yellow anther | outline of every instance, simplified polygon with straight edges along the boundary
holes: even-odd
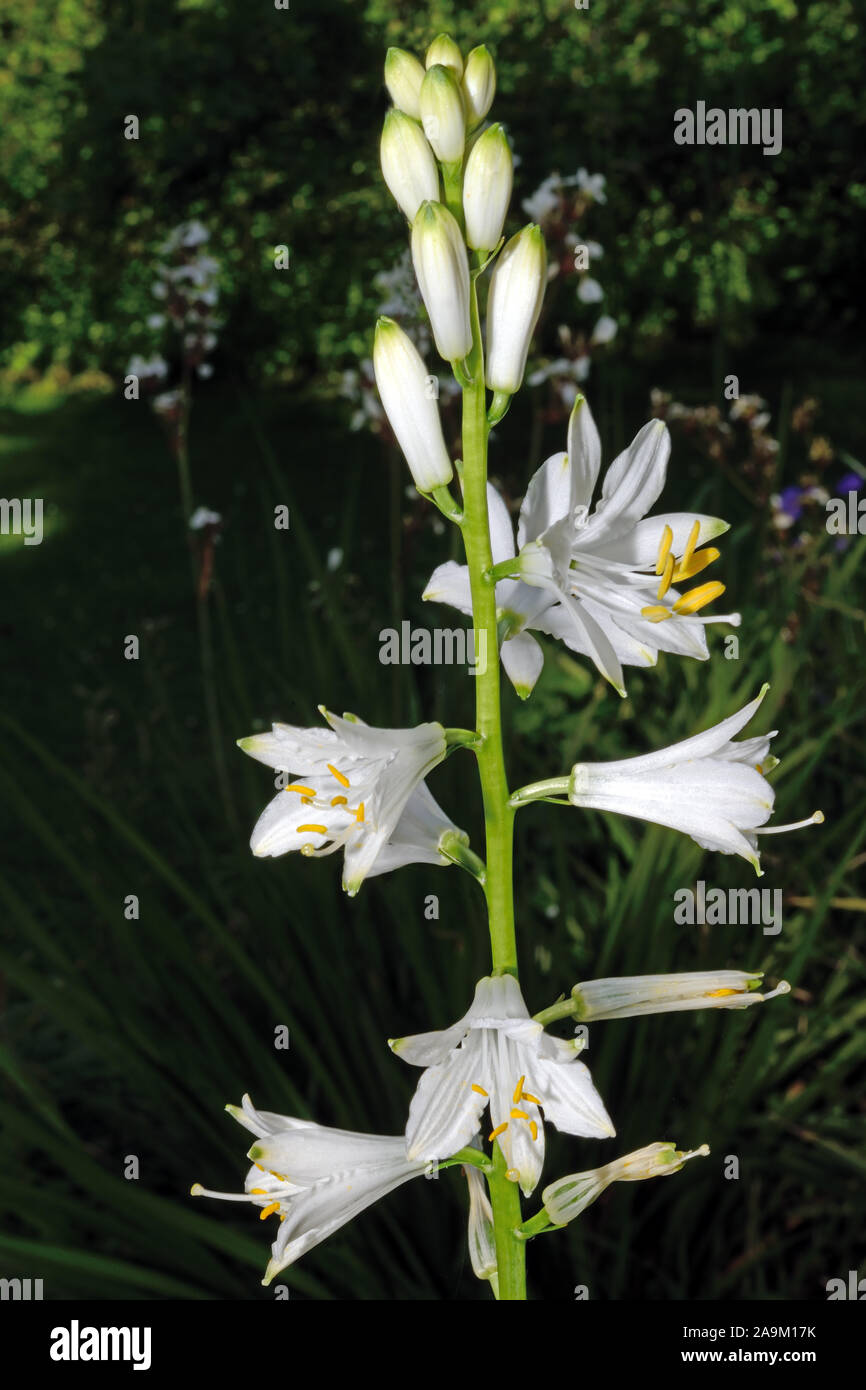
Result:
[[[674,573],[674,558],[669,553],[657,592],[657,597],[660,601],[667,592],[671,585]]]
[[[260,1214],[260,1220],[264,1220],[270,1215],[279,1210],[279,1202],[276,1201],[263,1208]]]
[[[679,561],[679,567],[687,566],[690,561],[697,544],[700,533],[700,522],[696,519],[693,524],[689,534],[684,552]]]
[[[532,1140],[536,1142],[538,1135],[538,1126],[535,1120],[530,1120],[529,1125]]]
[[[305,824],[297,827],[297,833],[312,832],[312,833],[327,834],[327,826],[316,824]]]
[[[543,1102],[538,1098],[524,1091],[523,1090],[522,1095],[523,1100],[540,1106]]]
[[[529,1120],[528,1114],[524,1111],[516,1107],[513,1107],[510,1112],[510,1119],[520,1119]]]
[[[668,557],[673,538],[673,533],[671,527],[666,524],[663,531],[656,563],[655,571],[658,576],[662,575],[664,571]]]
[[[356,822],[363,823],[365,818],[365,804],[362,802],[355,812],[355,816]]]
[[[504,1122],[495,1128],[487,1138],[491,1142],[498,1138],[508,1127],[508,1123]]]
[[[337,781],[343,786],[347,788],[351,785],[349,780],[341,771],[330,764],[327,765],[328,770]]]
[[[333,797],[330,803],[332,807],[339,805],[347,805],[347,797],[340,795]]]
[[[690,614],[695,613],[725,592],[725,585],[716,581],[699,586],[683,595],[673,604],[673,611],[677,614]]]
[[[301,804],[306,805],[314,805],[314,798],[310,796],[300,796]]]
[[[650,622],[657,623],[671,617],[672,610],[663,605],[653,605],[641,609],[641,616],[645,618]]]
[[[485,1097],[488,1097],[489,1093],[482,1087],[476,1083],[472,1083],[471,1090]]]
[[[250,1189],[250,1195],[268,1195],[265,1189],[256,1188],[254,1189]]]
[[[523,1085],[526,1078],[524,1074],[520,1078],[515,1088],[513,1096],[512,1104],[517,1105],[521,1098]]]
[[[254,1163],[253,1167],[256,1167],[259,1171],[266,1172],[265,1168],[261,1165],[257,1163]]]
[[[682,562],[677,566],[673,574],[673,583],[679,583],[695,576],[720,557],[720,551],[714,547],[707,547],[692,554],[688,563]]]
[[[763,767],[761,763],[755,765],[756,770],[761,774],[763,775]]]
[[[286,786],[284,790],[287,792],[294,792],[302,794],[306,796],[313,797],[316,795],[315,789],[301,784],[292,784]]]
[[[710,998],[723,997],[727,997],[735,995],[742,992],[733,989],[725,988],[707,992],[706,997]]]

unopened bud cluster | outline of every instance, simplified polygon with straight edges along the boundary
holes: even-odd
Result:
[[[546,253],[541,231],[534,223],[515,234],[500,252],[513,182],[513,157],[502,125],[485,123],[496,89],[496,70],[489,51],[481,44],[464,57],[454,39],[443,33],[429,46],[424,61],[401,49],[389,49],[385,65],[385,83],[393,104],[385,118],[379,152],[386,185],[410,224],[412,262],[437,349],[461,381],[469,380],[473,348],[472,279],[493,258],[486,321],[486,386],[496,394],[492,420],[499,417],[522,382],[530,339],[539,316],[547,275]],[[378,387],[387,416],[421,492],[445,485],[452,475],[435,401],[429,398],[427,368],[396,322],[379,323],[373,360]]]

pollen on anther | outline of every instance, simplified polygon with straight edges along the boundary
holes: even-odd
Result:
[[[251,1195],[267,1195],[266,1189],[256,1188],[249,1190]]]
[[[483,1087],[476,1083],[472,1083],[471,1086],[472,1091],[485,1097],[489,1097],[489,1094]]]
[[[722,583],[715,581],[699,586],[683,595],[673,604],[673,611],[677,614],[688,614],[695,613],[725,592],[725,587]]]
[[[285,786],[285,792],[294,792],[302,794],[303,796],[314,797],[316,794],[315,789],[301,784],[293,784]]]
[[[333,807],[339,805],[347,805],[347,797],[339,795],[331,799],[330,805]]]
[[[657,623],[669,618],[672,616],[672,610],[663,605],[651,605],[641,609],[641,616],[653,623]]]
[[[687,540],[685,549],[679,563],[679,568],[682,568],[689,563],[698,541],[700,533],[700,522],[696,519],[693,523]]]
[[[522,1093],[522,1100],[541,1106],[544,1103],[538,1098],[524,1090]]]
[[[673,556],[669,554],[661,578],[656,597],[660,600],[664,597],[671,585],[674,571],[674,567]]]
[[[363,823],[365,819],[365,803],[361,802],[355,813],[355,820],[359,823]]]
[[[538,1136],[538,1126],[536,1121],[530,1119],[529,1125],[531,1137],[533,1141],[536,1141]]]
[[[327,826],[316,824],[305,824],[297,827],[297,833],[303,833],[307,832],[323,834],[327,834]]]
[[[510,1112],[510,1119],[520,1119],[529,1120],[528,1114],[524,1111],[516,1107],[513,1107]]]
[[[519,1080],[515,1088],[512,1101],[512,1105],[517,1105],[521,1098],[523,1085],[526,1079],[525,1075],[522,1075]]]
[[[498,1126],[489,1134],[488,1139],[491,1142],[498,1138],[508,1127],[508,1122],[504,1122]]]
[[[351,786],[349,779],[338,769],[331,764],[327,764],[328,770],[337,781],[343,786],[347,788]]]
[[[260,1214],[260,1220],[263,1220],[275,1212],[279,1210],[279,1202],[276,1201],[263,1208]]]

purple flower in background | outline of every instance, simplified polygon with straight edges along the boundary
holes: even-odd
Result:
[[[838,482],[836,486],[837,493],[841,496],[845,496],[851,492],[858,492],[864,485],[864,480],[858,473],[850,472],[844,475]]]

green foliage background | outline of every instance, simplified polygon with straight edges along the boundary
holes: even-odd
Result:
[[[45,544],[0,549],[5,689],[0,780],[10,822],[2,883],[1,1274],[44,1277],[50,1298],[272,1298],[258,1286],[267,1237],[247,1210],[188,1201],[190,1182],[236,1190],[243,1171],[244,1136],[220,1107],[249,1089],[257,1104],[350,1128],[399,1132],[415,1077],[387,1051],[384,1037],[452,1022],[488,963],[480,900],[459,874],[415,869],[368,884],[354,903],[340,895],[337,862],[253,861],[245,838],[272,784],[230,741],[275,719],[312,724],[318,700],[381,722],[471,721],[471,681],[453,670],[381,667],[378,631],[405,616],[418,626],[452,621],[420,604],[422,583],[447,550],[372,437],[349,434],[331,390],[339,368],[369,351],[377,272],[404,246],[404,229],[377,172],[383,50],[394,43],[421,50],[439,29],[495,49],[500,80],[496,109],[519,151],[518,199],[553,169],[604,171],[609,202],[598,210],[607,306],[621,323],[615,352],[594,368],[588,391],[610,459],[646,418],[648,390],[659,383],[688,401],[718,400],[725,370],[769,400],[781,441],[776,483],[792,482],[810,468],[790,430],[791,401],[814,394],[838,450],[862,459],[862,324],[852,288],[863,271],[863,44],[854,5],[592,2],[584,13],[567,4],[268,4],[2,0],[0,263],[5,401],[0,420],[3,495],[47,499]],[[826,810],[825,828],[767,843],[765,886],[786,892],[784,932],[674,926],[672,892],[695,881],[748,886],[742,868],[652,826],[537,806],[519,817],[517,889],[525,995],[536,1010],[583,977],[736,966],[791,979],[793,996],[742,1015],[684,1015],[598,1025],[587,1058],[620,1132],[613,1146],[553,1140],[547,1174],[575,1170],[660,1138],[711,1145],[714,1155],[667,1182],[614,1188],[564,1235],[538,1242],[528,1252],[533,1296],[566,1301],[580,1282],[598,1299],[823,1298],[826,1279],[862,1266],[863,1122],[863,638],[862,539],[838,551],[822,531],[780,551],[744,489],[679,438],[663,502],[729,516],[723,564],[732,604],[743,611],[740,661],[676,662],[632,674],[624,703],[552,645],[540,687],[523,708],[506,692],[514,783],[575,759],[641,752],[712,723],[772,681],[761,727],[779,727],[778,818]],[[105,372],[118,382],[130,354],[147,346],[153,258],[170,227],[201,216],[225,270],[217,377],[197,392],[192,439],[195,496],[225,516],[210,607],[217,657],[215,692],[229,756],[232,817],[217,800],[176,476],[161,433],[142,402],[56,391],[65,373]],[[466,1264],[462,1177],[407,1186],[286,1274],[293,1298],[484,1298]],[[673,109],[697,101],[784,108],[784,152],[772,160],[749,148],[679,150],[672,142]],[[498,433],[491,466],[512,498],[525,488],[528,410],[519,404]],[[479,840],[479,808],[466,791],[469,762],[454,757],[431,780],[436,795]],[[271,525],[276,503],[292,508],[288,538]],[[125,634],[141,634],[141,661],[122,660]],[[278,243],[291,247],[291,273],[271,268]],[[726,1154],[740,1156],[740,1181],[720,1179]],[[278,1023],[292,1029],[288,1055],[271,1046]],[[140,115],[140,141],[121,138],[128,113]],[[123,1180],[126,1154],[141,1158],[140,1181]],[[123,919],[128,893],[140,895],[141,920]],[[423,919],[427,893],[440,895],[439,921]]]

